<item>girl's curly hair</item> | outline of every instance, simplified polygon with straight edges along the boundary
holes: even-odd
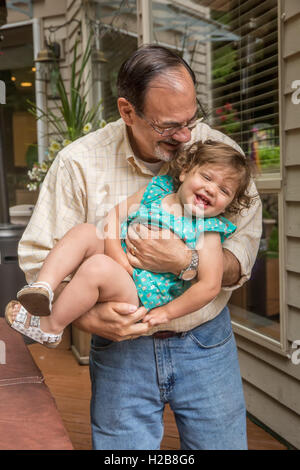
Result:
[[[239,179],[239,186],[233,200],[226,209],[226,213],[233,214],[241,213],[242,209],[248,209],[259,195],[257,194],[253,196],[249,195],[248,190],[249,185],[254,172],[254,168],[251,160],[229,145],[215,141],[209,140],[204,143],[200,142],[192,144],[191,146],[181,152],[170,164],[169,174],[173,177],[173,179],[176,192],[181,184],[179,177],[182,172],[188,172],[197,167],[207,164],[223,165],[232,169]]]

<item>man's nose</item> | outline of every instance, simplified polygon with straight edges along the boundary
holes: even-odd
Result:
[[[172,137],[175,140],[182,143],[186,143],[190,141],[191,137],[191,132],[187,127],[183,127],[177,131],[176,132]]]

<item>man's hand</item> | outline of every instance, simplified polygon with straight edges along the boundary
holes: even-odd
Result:
[[[191,258],[191,251],[180,238],[171,231],[167,229],[159,229],[153,226],[149,228],[141,224],[131,224],[128,229],[128,237],[126,243],[128,251],[127,254],[129,262],[132,266],[154,272],[170,272],[174,274],[179,275],[182,269],[189,265]]]
[[[88,312],[80,317],[74,324],[76,327],[89,333],[95,334],[110,340],[119,342],[124,340],[133,339],[145,334],[149,331],[150,327],[148,323],[139,323],[144,317],[147,311],[144,307],[140,307],[133,312],[131,310],[133,306],[125,303],[109,302],[97,304]]]

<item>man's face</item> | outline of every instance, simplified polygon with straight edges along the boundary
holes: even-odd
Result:
[[[146,94],[142,118],[135,113],[134,122],[130,129],[131,144],[136,155],[144,161],[152,162],[160,160],[167,162],[172,161],[184,144],[190,141],[191,137],[191,131],[185,127],[179,130],[171,136],[161,135],[153,129],[152,125],[160,130],[188,124],[196,117],[198,109],[194,85],[189,73],[182,67],[181,73],[177,76],[173,84],[171,80],[156,79],[152,81]]]

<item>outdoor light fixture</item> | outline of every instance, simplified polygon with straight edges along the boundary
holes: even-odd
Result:
[[[103,53],[104,52],[97,48],[93,48],[91,53],[91,57],[93,68],[92,66],[93,74],[93,80],[97,82],[105,81],[107,73],[105,65],[108,61]]]
[[[35,61],[36,65],[40,65],[40,72],[45,75],[48,75],[49,70],[60,58],[60,45],[56,42],[51,43],[46,41],[45,40],[46,46],[44,49],[40,50]]]

